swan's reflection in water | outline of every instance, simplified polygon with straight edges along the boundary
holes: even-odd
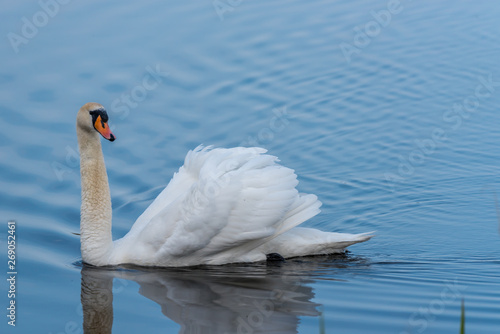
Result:
[[[139,268],[103,269],[84,265],[82,269],[81,299],[84,313],[84,333],[111,333],[113,322],[113,278],[119,278],[137,282],[140,286],[139,293],[160,305],[164,315],[181,325],[180,333],[296,333],[300,316],[318,316],[317,304],[310,301],[314,296],[313,289],[307,284],[312,282],[312,273],[321,270],[320,260],[294,261],[270,266],[265,264],[255,265],[223,266],[176,269],[153,269]],[[335,269],[330,262],[330,272]]]
[[[113,277],[112,272],[88,267],[84,265],[81,272],[82,276],[81,285],[81,298],[83,313],[83,323],[84,333],[111,333],[113,321],[113,308],[112,304],[113,300]]]

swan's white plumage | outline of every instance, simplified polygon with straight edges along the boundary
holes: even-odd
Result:
[[[184,164],[174,176],[169,184],[143,214],[138,219],[128,234],[122,239],[116,242],[111,263],[141,263],[149,265],[172,265],[217,264],[235,262],[264,260],[266,254],[261,246],[306,220],[319,213],[320,203],[315,195],[299,194],[295,187],[298,183],[294,171],[278,164],[276,157],[265,154],[266,150],[259,148],[249,148],[215,149],[199,147],[187,154]]]
[[[267,154],[265,149],[236,147],[231,149],[200,147],[188,152],[184,164],[174,176],[167,186],[137,220],[129,232],[121,239],[111,242],[111,207],[107,177],[98,135],[86,121],[89,117],[89,111],[97,110],[107,119],[104,109],[100,104],[88,103],[80,109],[77,119],[78,138],[81,156],[82,184],[82,200],[81,237],[83,261],[96,265],[114,265],[127,263],[149,266],[185,266],[203,264],[219,264],[265,260],[268,253],[279,253],[285,258],[290,257],[338,252],[350,245],[368,240],[371,236],[364,234],[348,234],[324,232],[313,229],[295,227],[319,213],[321,204],[315,195],[298,193],[296,189],[298,182],[293,170],[280,165],[277,158]]]

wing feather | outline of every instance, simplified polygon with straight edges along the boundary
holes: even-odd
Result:
[[[266,255],[256,250],[263,244],[317,214],[321,204],[314,195],[301,195],[295,188],[298,183],[294,170],[279,165],[276,157],[266,154],[266,149],[254,148],[212,149],[208,147],[204,148],[200,146],[187,154],[184,165],[158,197],[137,221],[125,238],[134,239],[128,256],[132,263],[134,257],[153,256],[151,262],[169,265],[186,265],[204,263],[214,264],[263,259]]]

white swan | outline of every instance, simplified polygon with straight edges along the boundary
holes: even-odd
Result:
[[[277,158],[266,154],[266,150],[261,148],[212,149],[199,147],[186,155],[185,162],[167,186],[140,217],[124,237],[113,242],[111,231],[112,212],[108,180],[99,135],[110,141],[116,140],[107,123],[108,116],[103,106],[97,103],[87,103],[79,111],[77,117],[77,132],[81,162],[82,203],[80,228],[82,261],[96,266],[126,264],[149,266],[186,266],[204,264],[222,264],[240,262],[251,262],[265,260],[267,254],[277,253],[286,258],[300,256],[341,252],[347,246],[370,239],[371,235],[324,232],[309,228],[300,228],[296,226],[319,213],[321,204],[315,195],[299,194],[295,187],[298,183],[294,171],[276,163]]]

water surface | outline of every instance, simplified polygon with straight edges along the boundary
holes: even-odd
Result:
[[[121,333],[152,332],[219,333],[458,333],[461,301],[465,303],[467,333],[498,333],[500,329],[500,208],[499,204],[500,126],[500,24],[500,6],[490,2],[444,1],[402,1],[394,8],[386,1],[312,1],[234,1],[216,10],[212,1],[194,3],[151,1],[147,5],[110,1],[69,2],[48,9],[35,2],[4,4],[0,16],[2,40],[0,79],[0,208],[4,246],[8,219],[17,221],[17,327],[11,328],[3,315],[2,333],[81,333],[96,328]],[[97,269],[80,265],[79,232],[80,185],[75,119],[78,108],[91,100],[107,107],[117,142],[103,143],[112,194],[114,238],[122,237],[183,162],[186,152],[200,144],[224,147],[258,145],[266,148],[299,174],[299,191],[317,194],[323,203],[322,212],[304,225],[325,230],[356,233],[376,230],[377,238],[352,247],[347,255],[292,260],[274,267],[263,264],[159,270],[139,268]],[[8,305],[7,293],[2,293],[3,306]],[[26,22],[38,25],[30,32]]]

